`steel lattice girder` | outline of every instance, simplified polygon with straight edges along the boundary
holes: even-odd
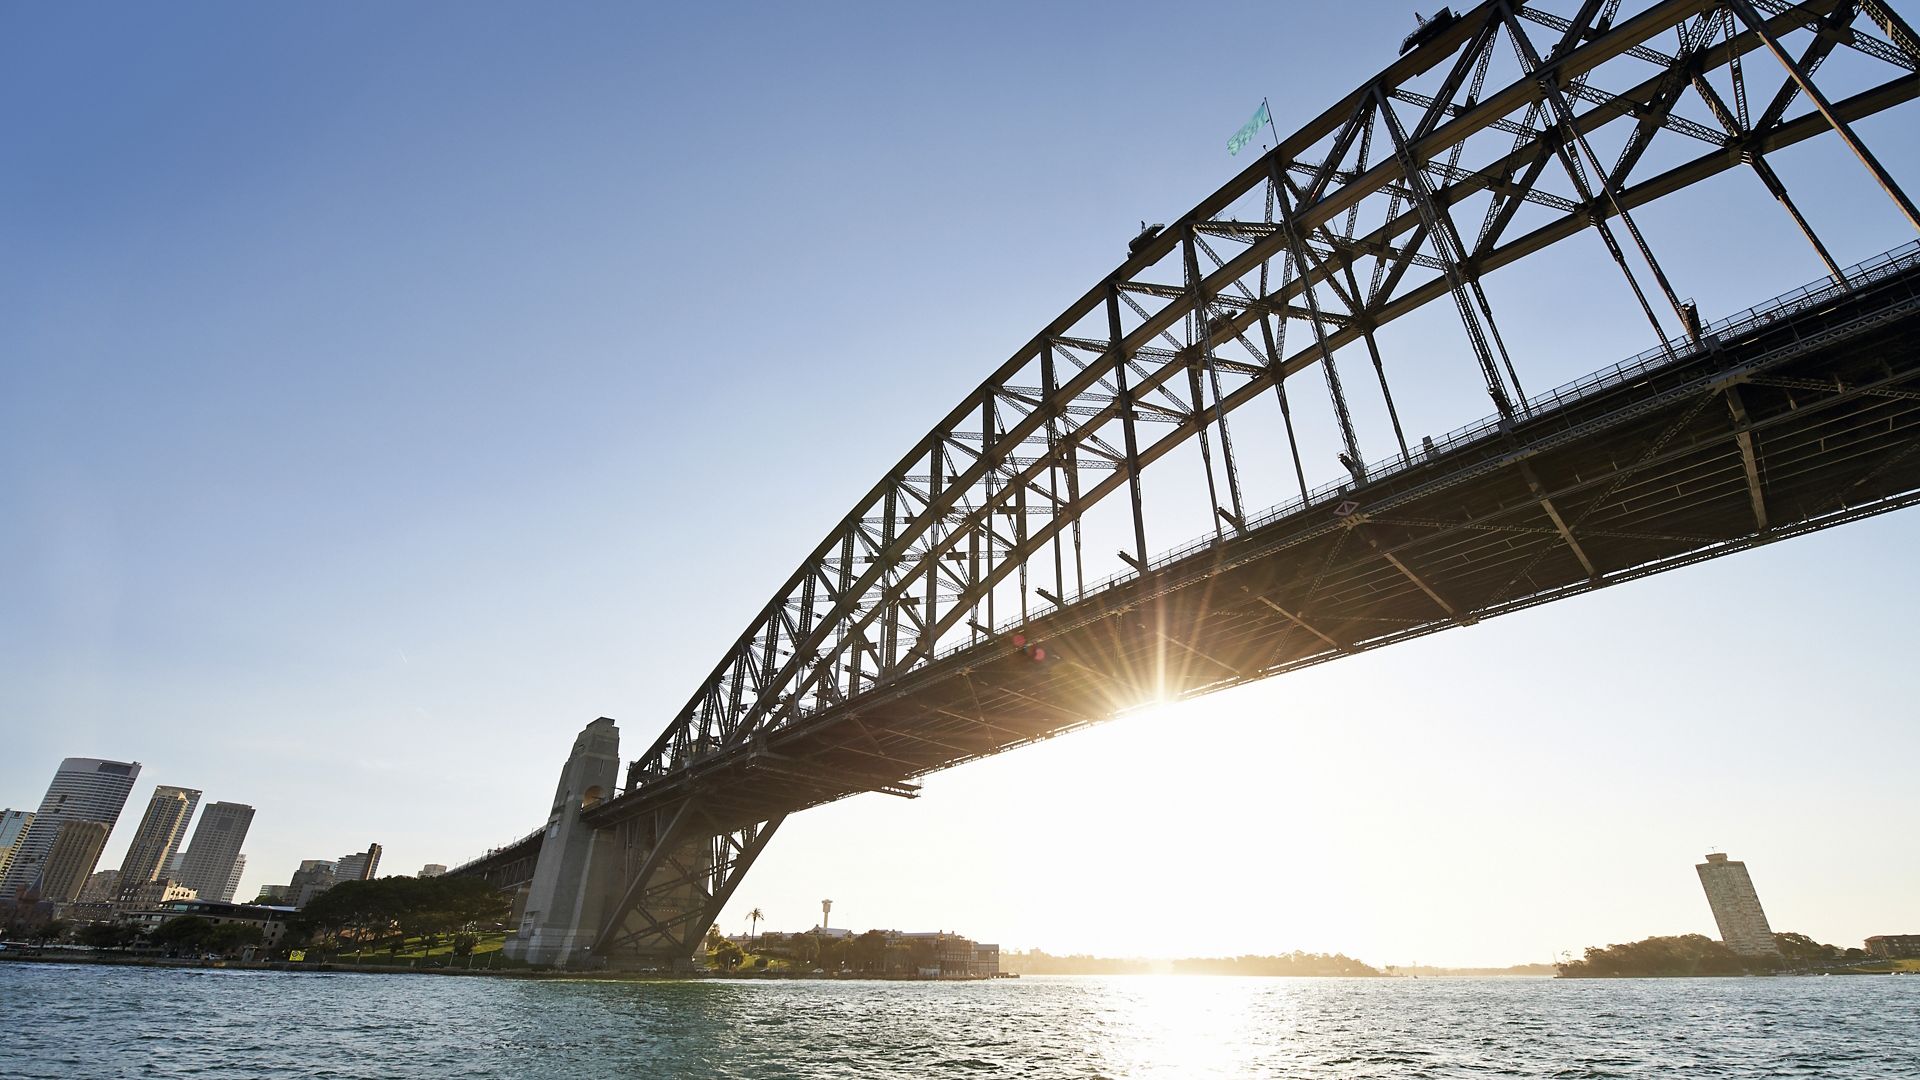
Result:
[[[1628,184],[1631,161],[1599,182],[1616,186],[1611,197],[1582,205],[1536,188],[1541,165],[1573,138],[1622,119],[1637,124],[1641,149],[1655,129],[1668,131],[1669,89],[1764,46],[1751,29],[1707,45],[1720,9],[1710,0],[1666,0],[1604,30],[1585,30],[1602,4],[1588,3],[1538,69],[1477,100],[1453,101],[1462,80],[1454,77],[1411,130],[1405,151],[1361,168],[1344,166],[1389,100],[1410,100],[1405,84],[1450,61],[1464,73],[1505,34],[1519,33],[1503,0],[1488,0],[1300,129],[1157,237],[1044,329],[915,446],[799,568],[629,774],[629,787],[818,709],[832,707],[928,660],[956,629],[982,630],[974,615],[1001,582],[1053,542],[1093,506],[1159,459],[1284,379],[1323,359],[1322,345],[1274,356],[1245,337],[1255,322],[1309,320],[1330,351],[1447,293],[1445,275],[1402,288],[1407,267],[1445,262],[1417,211],[1407,208],[1365,236],[1345,237],[1332,226],[1372,196],[1406,193],[1405,160],[1421,163],[1434,204],[1452,206],[1482,190],[1567,211],[1558,219],[1502,243],[1498,231],[1464,255],[1463,273],[1473,281],[1624,211],[1687,188],[1744,160],[1828,130],[1816,114],[1771,122],[1666,172]],[[1571,94],[1593,106],[1562,125],[1532,123],[1553,85],[1568,86],[1621,55],[1667,66],[1627,92]],[[1228,237],[1245,246],[1179,287],[1139,279],[1196,234]],[[1291,252],[1286,227],[1217,219],[1239,199],[1264,187],[1290,201],[1301,244]],[[1846,121],[1886,109],[1920,94],[1908,63],[1901,74],[1834,105]],[[1511,153],[1474,168],[1438,160],[1487,128],[1521,132]],[[1837,0],[1766,4],[1775,34],[1853,11]],[[1649,41],[1694,19],[1699,45],[1671,55],[1650,48]],[[1388,265],[1387,287],[1361,296],[1351,269],[1363,257]],[[1135,424],[1149,420],[1170,426],[1145,446],[1114,447],[1116,421],[1132,445]],[[1178,375],[1203,364],[1217,387],[1210,403],[1196,378],[1184,397]],[[1281,286],[1253,291],[1246,282],[1279,261]],[[1315,310],[1314,289],[1332,290],[1348,311]],[[1214,350],[1240,342],[1255,362],[1214,358]],[[1911,55],[1847,27],[1844,32],[1874,42],[1867,54]],[[1138,318],[1129,330],[1114,309],[1122,296]],[[1302,157],[1332,139],[1332,150],[1301,170]],[[1038,457],[1014,457],[1008,449],[1041,446]],[[1105,335],[1085,332],[1108,309]],[[1275,180],[1304,170],[1305,185]],[[1188,342],[1171,334],[1186,319]]]

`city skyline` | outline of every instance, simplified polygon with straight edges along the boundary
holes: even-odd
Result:
[[[20,246],[0,278],[20,313],[1,326],[0,494],[0,711],[19,727],[0,766],[0,805],[31,811],[51,765],[79,751],[147,762],[143,776],[244,795],[273,820],[249,845],[251,882],[289,882],[300,861],[381,836],[388,866],[455,865],[538,824],[567,738],[600,714],[644,746],[795,563],[929,422],[1120,258],[1140,219],[1167,221],[1237,169],[1223,142],[1264,97],[1283,131],[1389,60],[1402,8],[1350,5],[1301,11],[1301,31],[1360,44],[1262,65],[1226,64],[1148,95],[1106,59],[1154,45],[1147,9],[1035,12],[1019,36],[966,11],[896,11],[860,20],[782,12],[528,17],[499,12],[446,27],[428,11],[383,11],[372,28],[294,12],[23,14],[49,48],[6,73],[31,167],[0,176],[0,221]],[[1896,514],[1182,704],[1153,707],[1089,731],[929,778],[918,802],[864,796],[792,819],[721,919],[761,906],[778,925],[805,926],[827,895],[858,925],[960,926],[1007,947],[1157,956],[1320,949],[1386,962],[1505,963],[1713,924],[1686,869],[1712,843],[1764,866],[1774,926],[1837,942],[1897,931],[1920,869],[1879,855],[1874,839],[1920,829],[1914,802],[1873,769],[1920,749],[1900,682],[1920,583],[1904,569],[1920,517]],[[1726,176],[1705,210],[1649,210],[1677,287],[1719,316],[1816,278],[1822,270],[1752,176]],[[1645,324],[1616,282],[1590,310],[1554,308],[1548,273],[1597,284],[1608,270],[1597,244],[1573,244],[1532,275],[1492,275],[1486,285],[1531,385],[1548,386],[1646,348]],[[1887,249],[1897,223],[1871,184],[1832,142],[1779,155],[1784,174],[1829,193],[1806,209],[1843,264]],[[1395,376],[1411,432],[1443,432],[1486,411],[1447,387],[1466,360],[1456,329]],[[1920,150],[1889,117],[1859,126],[1897,175],[1920,176]],[[1204,921],[1169,927],[1164,910],[1202,866],[1218,893]],[[139,96],[73,84],[94,63],[149,88]],[[119,866],[133,837],[111,833],[100,866]]]

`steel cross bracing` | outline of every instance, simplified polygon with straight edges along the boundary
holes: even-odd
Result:
[[[1503,416],[1526,406],[1480,281],[1486,274],[1586,230],[1599,235],[1656,328],[1655,293],[1688,318],[1631,210],[1744,163],[1778,187],[1765,155],[1833,128],[1819,111],[1790,115],[1811,70],[1832,48],[1851,48],[1888,69],[1881,82],[1829,105],[1839,126],[1915,96],[1910,30],[1884,3],[1762,1],[1751,23],[1740,1],[1668,0],[1622,15],[1618,3],[1583,2],[1569,15],[1489,0],[1307,124],[1157,237],[1049,325],[916,445],[788,580],[655,743],[633,763],[629,788],[864,694],[951,648],[984,642],[1000,626],[1082,598],[1086,584],[1074,529],[1089,507],[1126,488],[1136,526],[1128,564],[1145,558],[1149,514],[1137,483],[1144,468],[1190,440],[1203,441],[1205,477],[1226,530],[1244,521],[1227,416],[1304,367],[1321,364],[1338,413],[1345,409],[1335,350],[1442,295],[1451,294],[1482,380]],[[1808,27],[1817,32],[1794,72],[1772,66],[1768,107],[1743,122],[1709,80],[1719,78],[1743,104],[1773,41]],[[1705,152],[1655,175],[1636,175],[1648,145],[1664,137],[1702,145]],[[1477,233],[1461,233],[1450,209],[1485,191],[1492,196]],[[1602,162],[1591,141],[1611,124],[1633,129],[1617,161]],[[1362,480],[1359,437],[1349,417],[1340,422],[1349,468]],[[1281,354],[1287,323],[1308,323],[1311,346]],[[1512,134],[1511,146],[1474,160],[1484,130]],[[1674,111],[1690,95],[1716,124],[1711,129]],[[1511,229],[1523,206],[1552,212],[1523,234]],[[1830,266],[1832,261],[1780,187],[1780,197]],[[1388,206],[1375,228],[1355,229],[1376,202]],[[1503,63],[1511,78],[1485,91],[1489,66]],[[1556,168],[1573,190],[1548,189]],[[1615,221],[1632,236],[1624,246],[1613,237]],[[1388,150],[1365,158],[1376,137]],[[1255,221],[1235,212],[1265,206]]]

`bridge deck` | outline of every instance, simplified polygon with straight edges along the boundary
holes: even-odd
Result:
[[[1638,359],[1535,399],[1526,418],[1505,431],[1492,422],[1456,436],[1350,491],[1324,490],[1307,502],[1256,518],[1244,534],[1208,542],[1027,623],[1023,633],[1051,656],[1038,664],[1003,637],[935,659],[882,687],[637,787],[586,813],[604,825],[701,793],[717,819],[749,823],[868,790],[895,790],[914,777],[1098,722],[1142,703],[1192,696],[1907,505],[1920,497],[1920,369],[1920,252],[1911,245],[1849,273],[1853,288],[1810,289],[1709,330],[1709,346]]]

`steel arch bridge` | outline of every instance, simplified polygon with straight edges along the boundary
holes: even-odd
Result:
[[[913,797],[917,776],[1091,724],[1148,701],[1192,696],[1908,505],[1920,498],[1920,245],[1910,242],[1859,266],[1841,267],[1771,163],[1776,153],[1815,138],[1856,161],[1916,232],[1920,213],[1853,127],[1920,94],[1915,33],[1884,0],[1490,0],[1421,25],[1394,63],[1297,129],[1171,225],[1143,229],[1123,262],[1013,354],[894,464],[778,589],[659,736],[620,773],[617,731],[603,718],[581,734],[543,828],[458,870],[519,889],[515,954],[538,963],[630,966],[685,962],[787,814],[864,790]],[[1716,320],[1682,300],[1634,212],[1728,172],[1750,173],[1827,275],[1797,292]],[[1603,249],[1651,332],[1649,351],[1566,386],[1529,396],[1482,280],[1564,241]],[[1431,304],[1456,316],[1460,337],[1427,348],[1464,357],[1492,405],[1488,420],[1410,444],[1391,394],[1380,329]],[[1142,493],[1142,473],[1163,460],[1211,511],[1210,531],[1186,546],[1155,556],[1147,538],[1162,510]],[[1311,489],[1294,410],[1310,368],[1330,407],[1340,479]],[[1087,574],[1090,510],[1116,506],[1122,571],[1097,580]],[[1377,391],[1394,452],[1371,464],[1363,454],[1349,394]],[[1233,422],[1285,436],[1290,469],[1238,452]],[[1257,471],[1297,484],[1299,497],[1267,510],[1249,506],[1241,480]]]

